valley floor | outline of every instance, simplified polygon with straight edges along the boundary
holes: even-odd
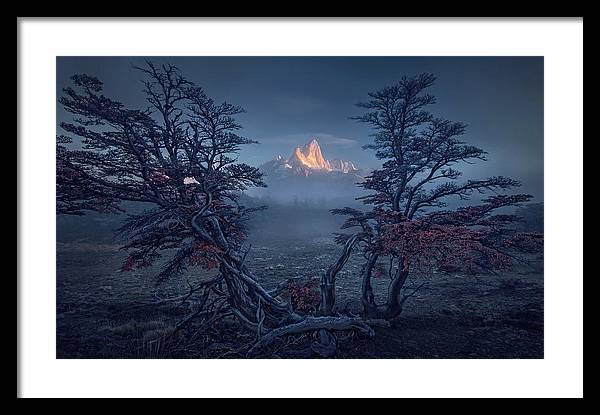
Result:
[[[543,264],[538,260],[537,270],[524,269],[500,276],[485,275],[435,274],[406,305],[403,314],[390,328],[376,328],[376,338],[368,339],[357,336],[340,341],[338,358],[544,358],[543,305]],[[151,271],[118,272],[124,257],[117,245],[80,242],[58,243],[57,272],[57,358],[242,357],[227,352],[227,342],[235,342],[236,330],[231,327],[222,327],[227,332],[222,343],[209,339],[180,356],[172,356],[161,349],[159,339],[190,311],[186,306],[177,308],[160,300],[185,293],[185,280],[171,283],[155,289]],[[288,278],[299,277],[304,278],[319,277],[340,250],[330,236],[317,236],[310,238],[251,238],[252,247],[247,261],[267,287],[273,287]],[[338,278],[338,305],[352,312],[359,313],[360,259],[358,255],[350,260]],[[375,289],[381,301],[385,295],[386,277],[375,278]],[[192,281],[208,277],[202,270],[187,277]],[[423,281],[412,280],[407,284],[414,287]],[[272,357],[297,357],[279,354]]]

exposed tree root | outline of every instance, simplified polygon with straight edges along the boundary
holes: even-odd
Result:
[[[355,330],[369,337],[374,337],[375,333],[371,327],[362,320],[357,318],[343,317],[307,317],[300,322],[283,326],[273,330],[260,338],[247,353],[252,356],[259,353],[266,347],[278,339],[284,336],[316,331],[336,331]]]

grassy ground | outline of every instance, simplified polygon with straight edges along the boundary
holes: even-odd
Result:
[[[484,275],[436,274],[428,278],[428,283],[406,305],[402,316],[389,328],[376,328],[376,336],[373,340],[355,336],[339,342],[339,358],[543,358],[543,265],[539,260],[533,269],[521,269],[499,276]],[[183,294],[186,286],[181,280],[155,288],[151,270],[123,273],[119,271],[124,255],[115,244],[79,241],[59,242],[57,257],[57,358],[241,357],[224,351],[227,344],[235,344],[237,330],[234,321],[226,321],[216,329],[222,333],[219,342],[210,336],[200,340],[190,349],[175,357],[162,342],[164,335],[191,310],[186,306],[177,308],[158,300]],[[326,233],[305,234],[299,239],[288,235],[264,237],[265,233],[256,232],[251,237],[252,247],[247,262],[262,279],[263,284],[270,288],[290,277],[319,277],[339,250]],[[360,256],[352,258],[338,278],[338,304],[358,313]],[[387,280],[382,277],[375,280],[374,288],[381,302],[386,295]],[[186,276],[193,282],[210,276],[200,271]],[[414,276],[407,285],[417,287],[423,280]]]

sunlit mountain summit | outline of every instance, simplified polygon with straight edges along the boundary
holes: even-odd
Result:
[[[282,201],[297,200],[319,200],[346,199],[353,200],[359,190],[356,184],[362,181],[365,173],[355,166],[353,162],[337,158],[329,159],[325,158],[317,139],[313,138],[304,145],[295,147],[288,159],[280,155],[274,159],[263,164],[260,168],[268,187],[260,190],[260,195]]]
[[[261,169],[266,175],[276,173],[286,173],[297,174],[307,176],[317,173],[329,173],[333,172],[346,174],[359,172],[359,169],[350,161],[335,158],[330,160],[326,159],[317,140],[314,138],[303,146],[297,146],[293,151],[290,157],[286,159],[282,156],[278,156],[273,160],[262,165]]]

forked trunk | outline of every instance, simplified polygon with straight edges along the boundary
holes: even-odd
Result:
[[[321,277],[319,315],[325,316],[328,315],[332,315],[335,306],[336,298],[336,277],[350,257],[353,247],[361,240],[355,235],[346,241],[346,242],[342,253],[336,262],[330,266],[325,274]]]
[[[227,286],[229,303],[232,311],[244,326],[257,334],[257,340],[249,352],[250,356],[257,353],[279,338],[285,336],[313,332],[317,333],[317,340],[313,346],[314,351],[322,355],[329,356],[335,353],[336,345],[335,338],[330,332],[345,330],[355,330],[372,337],[374,333],[370,326],[360,319],[351,317],[317,316],[303,316],[292,310],[289,304],[271,296],[258,282],[256,277],[244,266],[243,261],[232,255],[225,255],[221,258],[221,264],[220,268]]]
[[[373,330],[361,320],[351,317],[336,317],[325,315],[316,317],[304,316],[294,311],[289,303],[275,297],[262,287],[257,278],[244,264],[245,256],[241,257],[231,252],[226,241],[217,241],[194,219],[192,223],[198,235],[203,239],[220,247],[226,253],[218,255],[219,269],[227,287],[226,297],[232,312],[247,329],[256,333],[256,342],[251,350],[251,354],[258,352],[282,336],[294,335],[310,332],[319,333],[315,348],[322,354],[329,355],[335,352],[335,341],[329,331],[350,330],[358,330],[370,336],[374,335]],[[356,236],[347,241],[342,255],[323,278],[321,295],[326,312],[331,312],[335,303],[335,277],[349,258],[351,250],[358,240]],[[212,233],[222,235],[219,222],[211,222]],[[194,217],[199,217],[202,211]]]
[[[362,302],[365,316],[370,318],[379,319],[391,319],[397,317],[402,311],[403,303],[400,294],[410,272],[406,269],[399,270],[389,284],[387,302],[382,305],[377,305],[375,299],[371,282],[373,270],[376,264],[378,258],[378,254],[371,254],[363,270],[362,287]]]

